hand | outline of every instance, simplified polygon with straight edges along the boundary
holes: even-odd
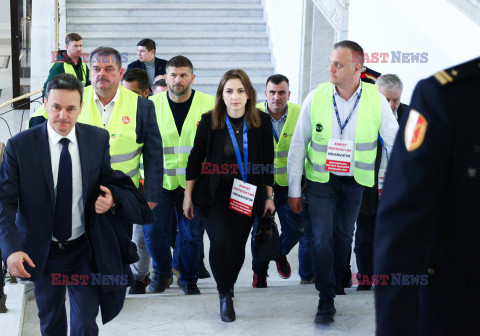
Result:
[[[302,197],[288,197],[288,203],[290,207],[294,213],[299,214],[302,212],[303,208],[303,206]]]
[[[275,207],[274,200],[268,200],[268,198],[265,202],[265,208],[263,216],[264,218],[268,210],[272,215],[275,211]]]
[[[25,269],[22,262],[26,262],[29,266],[34,268],[35,266],[33,262],[27,254],[23,252],[19,251],[11,254],[6,260],[8,269],[11,275],[16,277],[25,278],[30,278],[31,276]]]
[[[113,197],[111,191],[107,188],[101,185],[100,190],[105,193],[105,196],[99,195],[95,203],[95,210],[97,214],[101,214],[105,213],[113,206],[114,202]]]
[[[184,198],[183,207],[184,216],[190,220],[192,220],[194,216],[194,207],[191,198],[187,197]]]
[[[155,208],[158,204],[158,202],[148,202],[148,205],[151,210],[153,210],[153,208]]]

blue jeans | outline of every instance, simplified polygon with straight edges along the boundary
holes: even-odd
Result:
[[[299,274],[302,280],[311,280],[314,278],[313,261],[313,257],[311,248],[313,239],[312,227],[310,222],[310,218],[308,210],[308,204],[305,200],[305,196],[303,194],[303,210],[301,214],[302,225],[303,229],[303,234],[299,241],[298,253],[299,265]]]
[[[172,275],[171,232],[172,228],[177,222],[178,232],[176,238],[174,253],[174,265],[176,266],[176,258],[178,261],[178,269],[181,273],[180,282],[183,285],[197,282],[197,275],[201,254],[203,250],[203,237],[204,229],[199,212],[195,211],[193,220],[188,220],[183,214],[183,207],[184,189],[180,187],[174,190],[162,190],[161,200],[153,210],[156,222],[143,226],[146,246],[152,258],[153,269],[161,275],[169,277]]]
[[[335,298],[335,283],[341,281],[344,270],[348,262],[348,255],[352,244],[355,221],[358,215],[362,198],[363,186],[357,183],[353,177],[341,177],[330,173],[330,180],[326,183],[313,182],[307,179],[307,199],[313,234],[313,243],[312,247],[316,288],[321,298]]]
[[[67,314],[65,304],[65,298],[68,286],[68,292],[70,299],[70,335],[75,336],[97,336],[99,331],[96,320],[99,310],[99,302],[98,289],[91,285],[82,285],[80,281],[77,285],[68,285],[51,283],[53,280],[52,273],[60,273],[63,275],[88,275],[90,281],[92,271],[89,260],[88,244],[85,240],[76,247],[68,248],[64,250],[54,246],[51,246],[44,272],[38,280],[34,281],[34,289],[40,322],[41,334],[44,336],[67,336]],[[54,279],[59,280],[58,275]]]
[[[290,251],[299,241],[303,233],[303,223],[300,215],[294,213],[288,204],[288,187],[284,187],[274,186],[274,198],[275,206],[280,222],[281,230],[280,241],[281,253],[286,256]],[[256,256],[256,250],[254,246],[254,239],[251,240],[252,258],[252,268],[255,273],[261,275],[266,275],[267,273],[269,262],[260,262]],[[252,235],[257,231],[258,224],[258,220],[255,220]]]

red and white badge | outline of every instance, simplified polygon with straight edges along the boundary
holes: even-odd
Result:
[[[343,140],[330,138],[328,144],[327,154],[326,159],[326,170],[333,172],[343,172],[347,173],[350,171],[352,159],[353,151],[353,140]]]
[[[126,124],[130,123],[130,118],[128,116],[124,116],[122,119],[122,121],[125,125]]]
[[[386,169],[382,168],[379,169],[378,178],[378,196],[379,200],[381,196],[382,195],[384,183],[385,177]]]
[[[255,197],[257,186],[244,182],[238,179],[234,179],[229,206],[229,208],[233,210],[248,216],[251,216]]]
[[[406,148],[409,152],[414,150],[420,147],[424,140],[425,135],[427,128],[428,123],[424,117],[417,111],[412,109],[409,114],[409,115],[405,129],[404,138]]]

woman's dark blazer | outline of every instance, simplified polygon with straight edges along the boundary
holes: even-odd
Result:
[[[212,112],[208,112],[202,116],[198,126],[193,148],[190,153],[186,170],[186,180],[192,180],[197,179],[192,196],[193,203],[198,206],[203,213],[213,204],[215,194],[221,178],[221,174],[202,174],[202,163],[207,162],[220,167],[223,161],[224,146],[226,137],[229,136],[227,127],[221,130],[212,130],[211,124],[212,116]],[[258,213],[263,213],[264,204],[263,200],[264,190],[263,185],[273,186],[274,180],[273,172],[274,152],[273,136],[271,120],[269,115],[258,110],[261,120],[261,127],[248,129],[248,149],[249,161],[252,165],[261,164],[269,167],[268,171],[264,170],[262,174],[248,174],[247,178],[247,182],[258,186],[255,201]]]

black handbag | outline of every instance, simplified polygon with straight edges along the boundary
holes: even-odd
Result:
[[[279,232],[275,221],[274,214],[268,213],[261,219],[254,237],[254,245],[256,252],[257,259],[262,262],[268,261],[280,259],[279,258],[281,254],[280,245]]]

